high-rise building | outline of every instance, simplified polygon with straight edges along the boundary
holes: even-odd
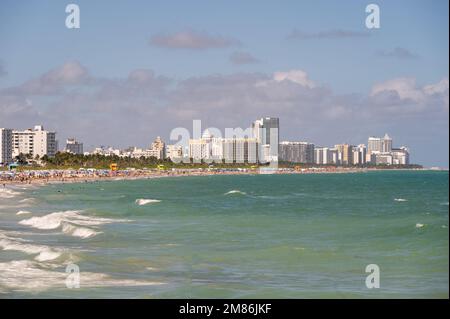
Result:
[[[150,150],[152,150],[153,151],[156,158],[159,159],[164,159],[165,157],[165,144],[160,137],[161,136],[157,136],[157,137],[151,145]]]
[[[280,143],[279,148],[280,152],[279,156],[280,160],[289,162],[300,163],[314,163],[314,144],[309,143],[305,142],[292,142],[284,141]]]
[[[37,125],[33,129],[29,129],[22,131],[13,130],[12,134],[13,136],[13,157],[17,156],[20,154],[30,154],[33,158],[37,156],[41,157],[45,155],[52,157],[56,155],[57,149],[56,132],[48,131],[44,130],[43,125]]]
[[[340,156],[340,163],[343,165],[349,165],[353,164],[353,149],[352,145],[346,144],[337,144],[339,145],[335,145],[335,147],[337,150]]]
[[[408,165],[409,163],[409,151],[407,147],[401,146],[403,147],[397,148],[393,148],[391,152],[392,154],[393,159],[392,160],[392,164],[397,165]]]
[[[226,163],[258,163],[258,154],[259,144],[256,138],[227,138],[223,140],[223,158]]]
[[[314,159],[314,163],[319,164],[329,165],[332,164],[336,164],[336,157],[337,153],[335,149],[326,147],[316,147],[314,150],[314,155],[315,153]]]
[[[12,162],[12,129],[0,128],[0,165],[4,165]]]
[[[353,165],[362,165],[366,163],[366,147],[364,144],[360,144],[357,146],[353,146]]]
[[[368,142],[368,153],[385,152],[390,152],[392,149],[393,142],[391,137],[386,133],[384,137],[369,137]]]
[[[383,140],[382,147],[382,152],[390,152],[392,151],[392,147],[393,143],[392,138],[386,133],[382,140]]]
[[[215,137],[207,130],[205,131],[200,139],[189,139],[189,157],[197,161],[200,160],[211,161],[221,161],[223,158],[223,147],[224,139]]]
[[[260,162],[267,162],[278,161],[279,145],[279,118],[271,117],[266,117],[255,121],[252,125],[253,136],[257,141],[261,148],[260,152]]]
[[[70,138],[66,140],[66,145],[65,149],[67,153],[68,152],[74,154],[83,154],[83,143],[78,142],[75,138]]]
[[[183,156],[183,146],[179,145],[167,145],[166,148],[166,156],[172,160],[179,159],[181,159]]]

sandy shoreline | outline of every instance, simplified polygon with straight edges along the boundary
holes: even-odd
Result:
[[[195,176],[234,175],[255,175],[278,174],[326,174],[349,173],[361,173],[373,171],[393,171],[406,170],[423,171],[428,169],[386,169],[364,168],[335,168],[331,169],[319,168],[310,168],[301,170],[285,169],[271,170],[229,169],[212,170],[204,169],[180,169],[160,171],[156,170],[133,170],[112,172],[108,170],[96,170],[92,171],[80,170],[58,170],[40,171],[42,170],[18,172],[13,174],[6,172],[0,172],[0,186],[5,187],[8,185],[41,185],[61,183],[74,183],[128,180],[148,179],[168,177]]]

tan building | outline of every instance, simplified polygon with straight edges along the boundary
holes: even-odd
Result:
[[[335,145],[335,147],[337,150],[337,151],[340,156],[340,163],[343,165],[352,165],[353,163],[353,149],[352,145],[346,144],[337,144],[339,145]]]

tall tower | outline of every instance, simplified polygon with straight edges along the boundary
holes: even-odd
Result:
[[[392,146],[393,142],[391,137],[386,133],[382,140],[382,152],[391,152],[392,150]]]
[[[261,146],[261,153],[260,160],[267,162],[278,161],[279,145],[279,118],[271,117],[266,117],[255,121],[252,125],[253,136]]]

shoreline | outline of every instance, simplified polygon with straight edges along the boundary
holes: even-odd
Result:
[[[333,169],[317,168],[310,168],[297,171],[292,169],[281,168],[274,171],[266,171],[258,169],[254,170],[244,169],[207,170],[201,169],[180,169],[159,171],[151,170],[121,170],[113,172],[108,170],[97,170],[93,171],[64,169],[58,170],[33,170],[14,173],[13,177],[4,178],[8,174],[0,174],[0,188],[6,188],[6,185],[11,186],[22,186],[27,185],[42,186],[50,184],[73,183],[82,183],[108,181],[138,180],[171,177],[195,176],[236,175],[285,175],[294,174],[298,175],[307,174],[335,174],[362,173],[378,171],[449,171],[445,170],[407,168],[403,169],[367,168],[337,168]]]

